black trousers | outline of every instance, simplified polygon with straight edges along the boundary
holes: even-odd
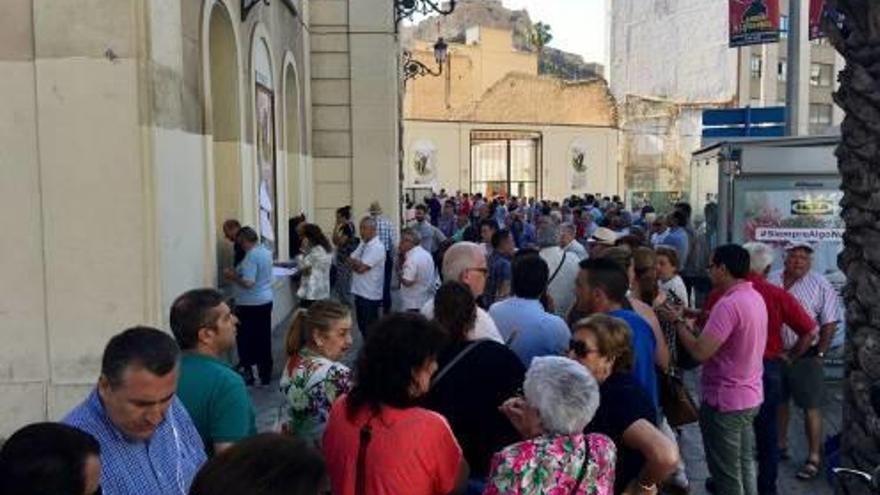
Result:
[[[240,364],[248,370],[255,364],[258,368],[260,380],[264,383],[268,383],[271,379],[273,365],[272,361],[271,338],[271,319],[273,303],[250,306],[240,304],[236,308],[236,314],[239,320],[239,326],[236,338]]]
[[[383,298],[382,302],[383,314],[388,315],[390,312],[392,303],[391,294],[391,284],[394,261],[393,251],[389,250],[386,253],[386,257],[384,267],[383,292]]]
[[[355,295],[355,303],[356,317],[358,328],[365,341],[367,337],[367,331],[372,324],[379,319],[379,312],[382,301],[380,300],[371,300]]]

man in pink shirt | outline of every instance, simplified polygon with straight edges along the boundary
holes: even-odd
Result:
[[[746,279],[750,269],[750,255],[743,247],[730,244],[715,249],[708,271],[714,287],[724,293],[713,308],[701,333],[697,337],[689,321],[681,317],[676,319],[676,330],[681,343],[693,357],[703,363],[700,423],[708,466],[718,495],[752,495],[757,492],[754,459],[753,421],[763,400],[763,354],[766,346],[768,315],[763,298]]]

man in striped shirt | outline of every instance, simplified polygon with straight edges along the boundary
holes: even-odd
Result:
[[[394,265],[395,254],[397,249],[396,231],[393,223],[382,214],[382,208],[378,201],[373,201],[369,208],[369,213],[376,223],[377,235],[384,247],[386,254],[383,277],[383,291],[382,306],[384,314],[388,314],[391,309],[391,282]]]
[[[785,458],[787,447],[787,433],[789,418],[788,398],[792,397],[796,406],[805,411],[805,426],[809,447],[809,454],[805,463],[797,475],[799,479],[812,479],[819,473],[822,426],[821,408],[824,394],[824,357],[829,347],[842,315],[836,291],[823,276],[811,271],[813,250],[812,245],[805,243],[793,243],[787,247],[784,269],[772,273],[767,277],[770,283],[782,287],[795,297],[820,326],[819,336],[814,340],[811,348],[802,356],[787,364],[784,373],[783,402],[780,408],[779,442],[781,454]],[[783,331],[783,344],[787,353],[797,342],[797,335],[786,326]]]

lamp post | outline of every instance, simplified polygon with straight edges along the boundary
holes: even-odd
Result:
[[[455,10],[456,4],[456,0],[450,0],[442,3],[436,0],[395,0],[395,22],[398,23],[405,18],[410,18],[417,13],[427,15],[433,12],[445,16],[450,14]]]
[[[403,51],[403,65],[404,85],[409,80],[429,75],[436,77],[442,75],[444,66],[448,59],[448,45],[441,36],[433,47],[434,57],[438,67],[436,72],[423,63],[415,59],[410,51]]]

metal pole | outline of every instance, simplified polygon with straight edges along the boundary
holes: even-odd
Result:
[[[786,134],[790,136],[804,135],[808,133],[809,91],[809,72],[810,54],[804,17],[803,0],[789,0],[789,26],[786,71]]]

